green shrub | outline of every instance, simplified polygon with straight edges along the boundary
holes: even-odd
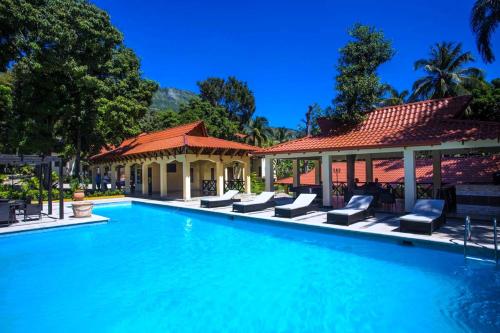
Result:
[[[254,193],[259,194],[264,191],[265,187],[265,184],[262,178],[258,177],[256,173],[254,172],[250,174],[251,178],[251,192]]]

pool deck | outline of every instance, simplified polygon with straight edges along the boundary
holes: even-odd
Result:
[[[0,236],[10,234],[31,231],[37,231],[56,228],[69,227],[99,223],[105,223],[109,221],[109,218],[93,214],[91,217],[83,218],[75,218],[72,213],[71,202],[65,202],[64,219],[58,219],[59,205],[54,202],[52,215],[48,216],[47,207],[46,203],[43,208],[42,220],[37,220],[33,219],[31,220],[23,221],[21,216],[17,216],[18,222],[7,226],[0,227]],[[98,203],[105,201],[104,200],[94,201]]]
[[[435,247],[458,252],[463,252],[463,245],[464,223],[463,219],[448,218],[445,225],[429,235],[405,233],[399,232],[399,222],[398,215],[386,213],[376,213],[375,216],[348,226],[335,225],[326,223],[326,214],[327,210],[319,207],[314,209],[308,214],[289,219],[274,217],[274,207],[259,212],[243,213],[232,212],[231,206],[215,208],[201,208],[199,198],[188,201],[176,200],[156,200],[133,197],[121,198],[94,200],[95,204],[139,202],[179,208],[250,219],[255,221],[269,223],[275,222],[292,227],[313,228],[334,233],[355,234],[398,241],[402,243]],[[93,215],[89,218],[73,218],[70,201],[65,206],[65,217],[62,221],[54,217],[58,210],[58,205],[54,204],[53,210],[54,216],[50,217],[44,216],[41,221],[19,222],[7,227],[0,228],[0,235],[5,234],[61,227],[67,227],[95,223],[104,223],[108,221],[107,217]],[[493,230],[492,221],[479,221],[472,220],[472,238],[468,243],[468,253],[474,256],[481,256],[492,260],[494,253]],[[290,200],[289,198],[278,198],[279,204],[283,204]],[[242,201],[250,200],[249,196],[243,196]],[[44,205],[44,210],[48,209]]]

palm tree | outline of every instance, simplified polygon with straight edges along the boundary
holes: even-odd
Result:
[[[462,47],[461,43],[440,42],[431,47],[429,58],[417,60],[414,65],[415,70],[423,69],[427,75],[417,80],[413,85],[413,92],[410,98],[412,100],[435,98],[441,98],[461,95],[469,93],[469,89],[475,85],[483,76],[483,72],[479,69],[475,67],[465,67],[469,62],[473,62],[474,58],[470,52],[462,52]]]
[[[269,128],[269,124],[267,118],[258,116],[250,120],[248,124],[244,126],[244,132],[248,135],[247,140],[251,144],[262,147],[269,139],[272,135],[271,129]]]
[[[484,61],[490,63],[494,61],[495,57],[491,48],[491,36],[495,30],[500,20],[500,0],[476,0],[472,10],[470,23],[473,31],[476,36],[476,41],[477,47]]]
[[[273,138],[275,143],[282,143],[287,141],[290,140],[291,136],[290,130],[285,127],[279,127],[274,129]]]
[[[381,105],[381,106],[385,107],[386,106],[392,106],[404,104],[408,102],[409,91],[408,90],[404,90],[400,92],[399,93],[396,89],[389,85],[385,88],[386,91],[387,97],[382,100]]]

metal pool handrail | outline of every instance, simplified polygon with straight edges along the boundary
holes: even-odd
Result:
[[[471,239],[472,233],[471,221],[469,216],[466,216],[464,227],[464,258],[466,259],[471,258],[467,256],[467,242]],[[493,231],[494,253],[494,260],[485,260],[498,264],[499,259],[498,248],[498,239],[497,220],[495,216],[493,219]]]

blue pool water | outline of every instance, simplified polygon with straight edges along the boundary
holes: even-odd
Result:
[[[109,223],[0,237],[0,332],[390,332],[498,332],[500,328],[500,272],[493,265],[477,262],[465,262],[460,254],[398,245],[391,243],[283,227],[141,204],[99,205],[94,213],[112,218]]]

